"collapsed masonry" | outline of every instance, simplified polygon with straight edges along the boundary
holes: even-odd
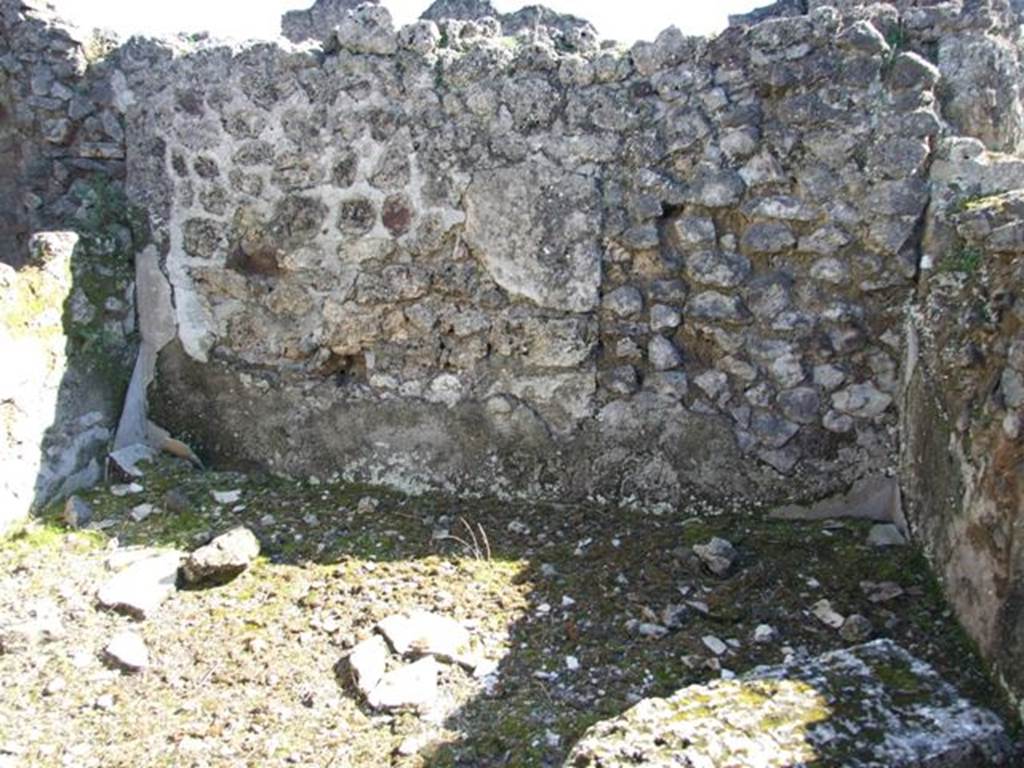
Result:
[[[91,308],[138,358],[116,448],[154,439],[148,419],[192,440],[206,459],[220,465],[345,476],[409,489],[679,504],[694,494],[806,503],[853,488],[863,513],[903,519],[931,557],[958,612],[1010,692],[1024,695],[1024,507],[1022,499],[1024,192],[1020,17],[1007,0],[781,2],[710,39],[687,37],[674,28],[629,50],[598,41],[589,24],[541,10],[498,18],[484,2],[443,2],[397,33],[382,6],[334,0],[284,18],[285,41],[231,47],[206,40],[87,41],[25,2],[2,0],[0,144],[12,159],[1,174],[3,260],[19,266],[30,233],[89,222],[95,178],[111,179],[148,218],[148,245],[122,236],[137,265],[138,334],[124,300]],[[4,381],[5,438],[50,479],[32,492],[45,499],[107,449],[117,418],[111,407],[69,410],[94,432],[88,442],[11,439],[20,389]]]

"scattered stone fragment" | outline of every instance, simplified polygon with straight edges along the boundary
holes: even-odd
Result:
[[[826,625],[834,629],[840,629],[845,621],[845,617],[834,610],[829,600],[823,598],[813,605],[811,610],[814,616]]]
[[[394,615],[383,620],[377,624],[377,628],[386,638],[396,653],[402,656],[412,655],[419,656],[431,655],[448,661],[467,662],[470,652],[470,634],[463,626],[453,619],[424,611],[418,611],[405,615]]]
[[[436,737],[430,733],[426,732],[411,735],[403,739],[396,751],[399,756],[410,757],[418,754],[424,750]]]
[[[134,631],[123,631],[115,636],[108,644],[105,649],[105,655],[112,662],[128,672],[137,672],[143,670],[149,666],[149,657],[148,650],[141,636]]]
[[[594,725],[575,746],[563,765],[567,768],[624,768],[637,765],[665,768],[681,766],[756,766],[775,768],[814,764],[866,768],[871,765],[898,768],[932,765],[946,768],[1009,765],[1010,741],[997,715],[971,705],[929,667],[887,639],[810,659],[800,658],[781,666],[759,668],[736,680],[721,680],[685,688],[666,699],[646,699],[619,717]],[[890,687],[894,669],[901,680],[897,690]],[[881,733],[882,738],[864,738],[864,733]]]
[[[631,621],[628,626],[631,630],[643,637],[658,639],[666,636],[669,632],[668,628],[659,624],[648,622],[643,622]]]
[[[138,505],[130,511],[129,515],[132,520],[136,522],[142,522],[152,515],[156,510],[153,504],[147,504]]]
[[[860,589],[866,594],[870,602],[875,603],[887,602],[903,595],[904,591],[901,586],[893,582],[885,582],[877,583],[870,581],[860,581]]]
[[[44,687],[42,691],[44,696],[51,696],[59,693],[66,689],[67,684],[65,678],[57,676],[59,677],[52,678]]]
[[[111,694],[107,693],[100,696],[94,701],[94,707],[104,711],[112,709],[115,703],[115,697]]]
[[[127,484],[120,484],[111,486],[109,490],[112,495],[116,497],[123,497],[131,495],[136,495],[145,491],[144,487],[137,483],[131,483]]]
[[[883,547],[902,546],[907,543],[905,538],[896,525],[890,524],[880,524],[872,527],[868,536],[867,542],[870,546],[882,548]]]
[[[355,646],[348,659],[349,664],[356,686],[363,694],[368,696],[378,684],[385,674],[389,652],[387,644],[381,636],[374,635]]]
[[[693,551],[713,574],[720,576],[726,575],[737,558],[736,550],[730,542],[717,536],[706,543],[693,546]]]
[[[711,635],[702,637],[702,643],[713,653],[717,656],[720,656],[726,653],[728,649],[728,645],[720,639]]]
[[[78,496],[70,496],[66,501],[63,514],[63,518],[66,524],[72,528],[81,528],[89,524],[92,519],[93,511],[91,506]]]
[[[143,443],[137,443],[114,451],[108,455],[109,462],[126,479],[135,479],[143,477],[143,472],[137,465],[143,461],[151,461],[154,457],[153,449]]]
[[[755,628],[753,636],[753,642],[760,644],[765,644],[773,642],[776,638],[777,634],[776,630],[771,625],[761,624]]]
[[[384,675],[378,684],[367,696],[368,703],[374,708],[391,710],[412,708],[421,709],[428,708],[436,700],[438,693],[438,676],[440,672],[440,665],[433,657],[427,656],[411,664],[402,666]]]
[[[182,566],[182,574],[186,583],[195,585],[206,582],[222,582],[233,578],[244,571],[260,553],[260,544],[253,532],[244,526],[239,526],[215,538],[208,544],[192,552],[186,559]]]
[[[240,499],[243,492],[239,489],[233,489],[235,490],[221,491],[211,491],[211,495],[218,504],[222,504],[224,505],[237,503]]]
[[[379,506],[378,500],[372,497],[366,496],[360,499],[357,505],[356,511],[360,514],[369,514],[375,512]]]
[[[660,615],[661,623],[666,627],[672,630],[676,630],[682,627],[689,609],[685,605],[673,604],[668,604],[662,611]]]
[[[852,614],[846,618],[840,630],[840,636],[846,641],[852,643],[861,643],[869,640],[873,632],[873,627],[869,619],[859,614]]]
[[[710,614],[710,610],[709,606],[705,601],[695,600],[686,600],[686,605],[692,608],[702,615],[706,616]]]
[[[151,554],[133,563],[101,586],[97,595],[99,601],[104,607],[142,619],[150,617],[175,589],[182,553],[175,551],[164,551]]]

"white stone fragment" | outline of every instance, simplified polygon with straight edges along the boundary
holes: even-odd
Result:
[[[135,495],[143,492],[145,488],[137,483],[131,483],[129,484],[124,484],[114,485],[110,487],[110,493],[116,497],[124,497],[130,495]]]
[[[143,670],[149,666],[149,653],[144,641],[138,633],[131,631],[123,631],[113,637],[104,650],[109,659],[128,672],[137,672]]]
[[[431,655],[447,660],[459,662],[467,659],[470,652],[470,634],[463,626],[453,619],[424,611],[416,611],[409,614],[391,616],[378,623],[377,628],[386,638],[396,653],[403,656],[410,655]]]
[[[830,601],[826,599],[822,599],[815,603],[811,609],[813,615],[826,625],[834,629],[840,629],[845,621],[845,617],[833,609]]]
[[[237,503],[240,499],[243,492],[239,489],[233,489],[235,490],[221,491],[211,491],[211,495],[217,503],[226,505]]]
[[[380,635],[374,635],[355,646],[349,657],[349,665],[353,674],[354,682],[359,690],[365,695],[369,695],[377,686],[385,674],[389,650],[386,642]]]
[[[99,602],[105,607],[132,615],[138,618],[147,618],[153,615],[162,603],[175,591],[179,566],[183,555],[175,550],[151,555],[133,563],[101,586],[97,594]]]
[[[437,682],[441,667],[433,657],[426,657],[414,663],[403,666],[386,674],[367,697],[369,704],[376,709],[399,709],[414,708],[421,709],[429,707],[437,698],[438,686]]]

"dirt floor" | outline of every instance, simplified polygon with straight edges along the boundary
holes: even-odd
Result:
[[[82,495],[95,509],[92,530],[67,531],[56,508],[0,546],[0,626],[31,623],[49,615],[51,627],[0,651],[0,766],[558,766],[588,725],[619,714],[640,699],[785,659],[788,654],[821,652],[851,644],[811,612],[823,598],[841,615],[861,614],[871,622],[871,637],[889,637],[932,664],[974,702],[1007,712],[955,623],[920,555],[911,547],[874,548],[866,545],[869,524],[857,522],[800,523],[768,521],[760,509],[724,509],[696,500],[670,514],[608,507],[456,500],[440,496],[413,497],[339,483],[194,471],[168,461],[146,473],[141,492],[117,498],[104,489]],[[453,617],[472,632],[477,657],[495,662],[493,675],[476,675],[460,665],[445,665],[439,701],[424,712],[374,713],[353,685],[345,656],[384,617],[417,608]],[[141,622],[97,607],[96,589],[112,576],[107,563],[116,551],[138,546],[192,549],[237,524],[249,525],[262,542],[262,556],[238,578],[217,587],[176,591],[152,618]],[[150,668],[128,675],[105,660],[103,647],[124,627],[139,631],[150,651]],[[716,535],[734,544],[739,559],[724,578],[713,575],[691,549]],[[217,504],[211,491],[241,490],[237,504]],[[147,502],[159,509],[140,523],[129,511]],[[752,639],[759,624],[775,629],[764,643]],[[722,640],[728,649],[716,654],[706,638]]]

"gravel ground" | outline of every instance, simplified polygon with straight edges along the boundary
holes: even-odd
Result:
[[[54,509],[0,546],[0,766],[558,766],[585,728],[645,698],[803,653],[816,654],[852,643],[822,617],[822,599],[839,616],[861,615],[849,628],[871,637],[890,637],[937,668],[975,702],[1007,712],[953,620],[919,554],[912,547],[868,547],[868,525],[857,522],[785,523],[766,520],[760,509],[718,507],[698,500],[669,514],[608,507],[455,500],[438,496],[412,498],[342,483],[194,471],[165,461],[139,481],[143,491],[118,498],[106,488],[82,495],[95,512],[89,529],[69,532]],[[345,656],[383,617],[419,608],[456,619],[472,633],[475,657],[495,663],[487,677],[458,665],[444,665],[438,701],[422,711],[374,712],[354,687]],[[262,543],[262,555],[248,570],[224,585],[176,591],[155,615],[141,622],[97,607],[96,593],[123,552],[140,547],[175,547],[188,552],[238,523],[251,527]],[[149,668],[130,674],[110,662],[103,648],[125,628],[139,632],[150,652]],[[692,549],[716,536],[733,543],[737,559],[724,575],[714,575]],[[237,503],[217,503],[212,491],[241,490]],[[131,510],[147,502],[157,509],[139,523]]]

